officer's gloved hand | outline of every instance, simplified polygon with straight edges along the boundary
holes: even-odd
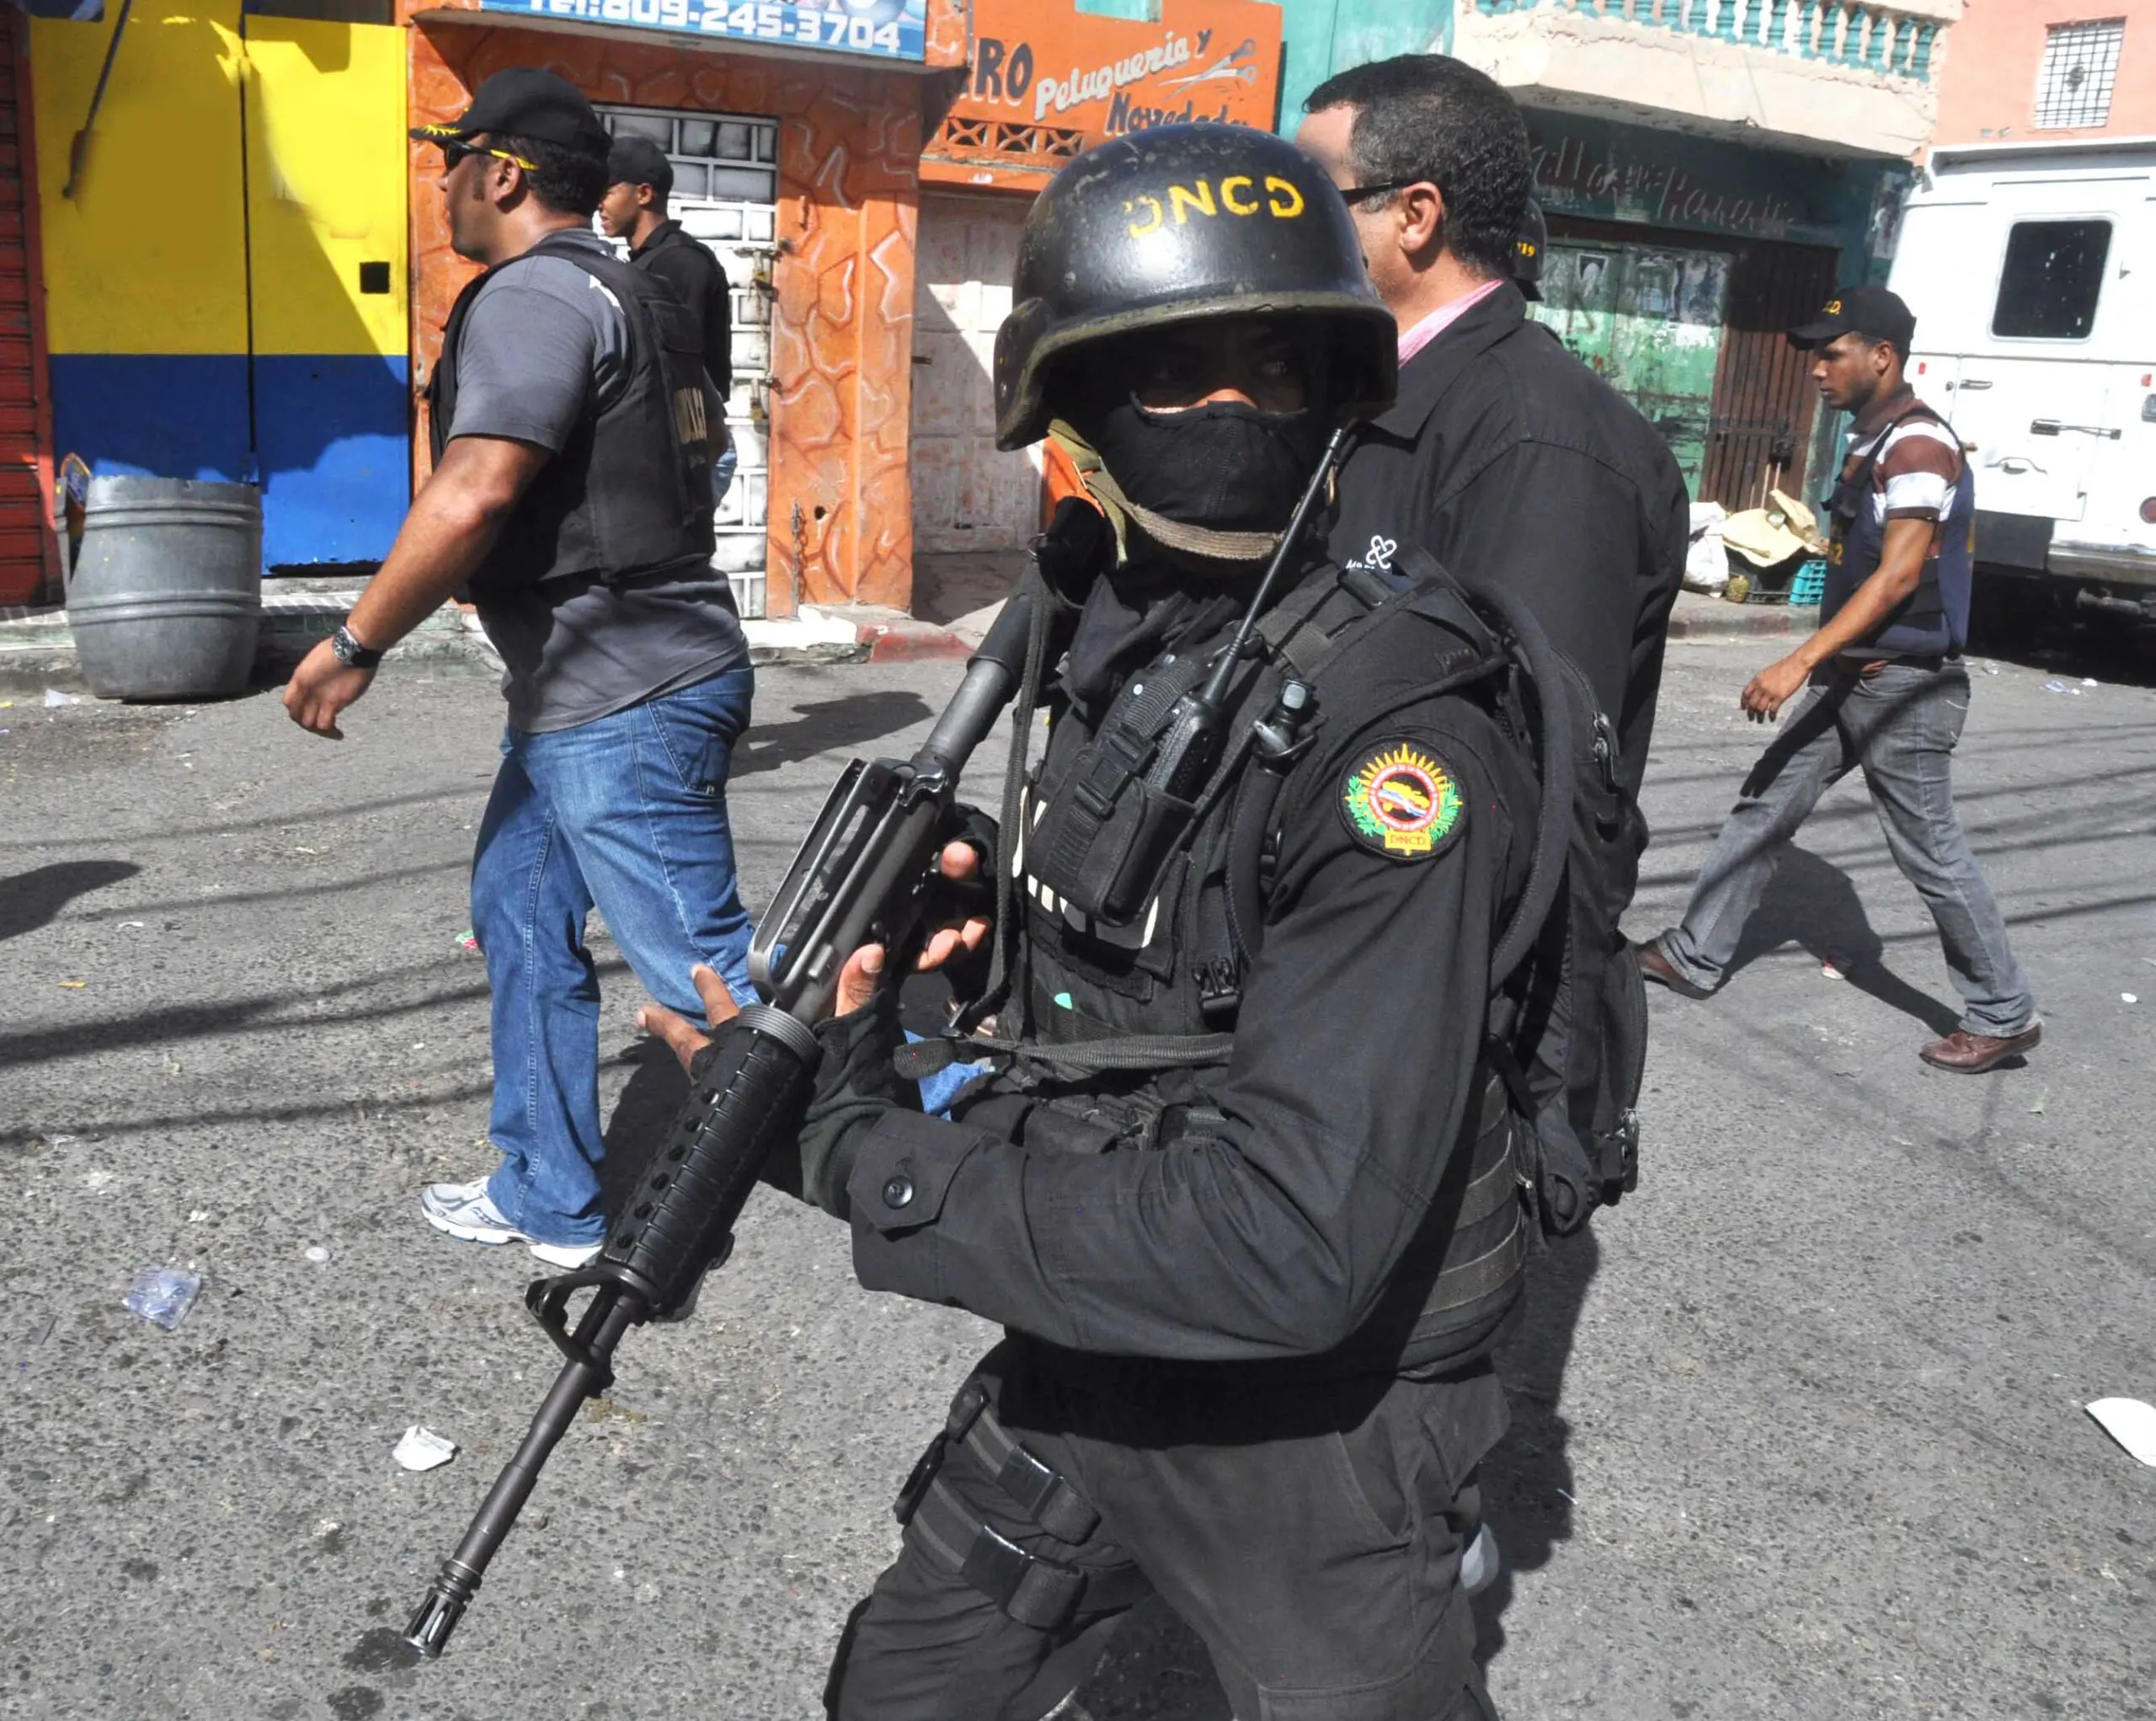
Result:
[[[937,860],[937,883],[927,894],[926,923],[928,929],[911,966],[919,973],[953,969],[954,987],[959,984],[955,965],[988,951],[992,894],[994,823],[975,814],[985,832],[985,840],[966,834],[947,842]],[[860,1008],[885,984],[887,954],[882,945],[869,945],[855,951],[842,967],[835,991],[834,1014],[844,1017]]]
[[[932,931],[915,965],[920,971],[942,970],[957,1000],[976,998],[989,985],[992,943],[989,937],[994,915],[999,831],[995,820],[977,808],[957,804],[949,810],[941,834],[944,842],[934,884],[926,896],[925,920]],[[956,940],[936,935],[952,929],[959,934]]]
[[[798,1136],[795,1161],[790,1165],[774,1162],[766,1179],[808,1203],[841,1218],[847,1217],[846,1189],[858,1141],[891,1108],[919,1111],[919,1084],[898,1076],[893,1056],[904,1041],[896,987],[877,986],[853,1008],[828,1019],[816,1029],[823,1051],[814,1091]],[[865,978],[880,978],[880,961]]]
[[[798,1172],[771,1179],[801,1198],[843,1218],[847,1212],[846,1189],[857,1142],[889,1109],[921,1109],[919,1083],[898,1076],[892,1058],[905,1038],[899,1019],[898,986],[888,981],[889,954],[882,945],[869,945],[855,951],[841,970],[832,1016],[816,1030],[824,1049],[816,1090],[800,1133]],[[939,885],[928,898],[928,933],[912,965],[919,972],[952,969],[987,954],[989,924],[984,901],[992,864],[995,826],[984,816],[958,809],[937,865]]]

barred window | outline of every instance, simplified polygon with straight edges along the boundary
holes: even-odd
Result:
[[[2126,20],[2114,19],[2049,25],[2036,88],[2034,123],[2037,129],[2096,126],[2107,124]]]

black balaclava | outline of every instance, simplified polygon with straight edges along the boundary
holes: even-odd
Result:
[[[1124,495],[1139,506],[1179,523],[1221,531],[1277,532],[1284,526],[1325,444],[1325,429],[1316,412],[1270,413],[1239,403],[1213,404],[1170,413],[1150,410],[1128,397],[1100,414],[1090,427],[1094,447]]]

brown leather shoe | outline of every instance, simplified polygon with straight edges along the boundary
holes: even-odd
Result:
[[[1662,952],[1659,938],[1633,946],[1633,954],[1643,978],[1685,997],[1701,1001],[1712,996],[1712,989],[1699,986],[1678,970]]]
[[[1918,1055],[1924,1061],[1936,1067],[1961,1073],[1980,1073],[1991,1070],[2006,1060],[2031,1050],[2041,1041],[2042,1024],[2039,1019],[2018,1034],[2004,1037],[1978,1034],[1959,1029],[1943,1039],[1920,1047]]]

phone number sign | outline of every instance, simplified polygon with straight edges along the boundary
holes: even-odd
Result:
[[[480,0],[483,11],[681,32],[715,40],[781,48],[807,49],[921,62],[926,58],[926,0],[782,0],[782,3],[721,3],[721,0]]]

